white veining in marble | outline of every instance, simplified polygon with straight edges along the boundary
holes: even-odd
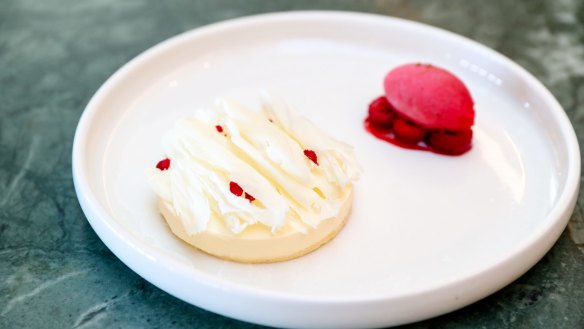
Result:
[[[81,270],[79,271],[75,271],[64,274],[56,278],[42,283],[27,293],[21,294],[10,299],[0,314],[0,316],[4,316],[10,312],[15,306],[25,301],[30,298],[35,296],[49,288],[73,277],[81,275],[88,272],[88,270]]]

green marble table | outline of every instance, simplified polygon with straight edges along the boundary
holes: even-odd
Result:
[[[0,328],[252,328],[257,326],[216,315],[183,302],[154,287],[130,270],[110,252],[90,228],[77,202],[71,176],[71,147],[77,122],[89,98],[115,70],[139,53],[162,40],[187,30],[214,22],[250,14],[297,9],[332,9],[370,12],[401,17],[434,25],[467,36],[508,56],[526,68],[548,87],[566,109],[581,142],[584,137],[584,0],[546,1],[466,1],[462,0],[426,1],[200,1],[178,0],[163,1],[59,0],[0,0]],[[461,310],[403,328],[584,328],[584,222],[581,209],[584,199],[581,193],[578,205],[568,227],[552,250],[532,269],[512,284],[491,296]]]

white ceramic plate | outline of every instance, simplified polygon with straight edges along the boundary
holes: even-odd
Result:
[[[529,269],[547,252],[563,230],[574,207],[580,174],[579,149],[575,134],[562,108],[548,91],[526,71],[499,54],[465,38],[435,28],[397,19],[365,14],[322,12],[296,12],[243,18],[190,31],[155,46],[125,65],[102,86],[85,109],[76,133],[73,155],[73,172],[79,201],[93,228],[108,247],[130,268],[168,293],[207,310],[246,321],[275,326],[315,328],[351,328],[388,326],[420,320],[460,308],[500,289]],[[257,90],[266,87],[331,134],[353,145],[365,171],[356,188],[354,210],[347,226],[335,240],[315,252],[293,261],[266,265],[243,265],[209,257],[178,241],[164,224],[155,207],[155,197],[146,182],[144,171],[163,156],[159,138],[176,120],[212,103],[215,96],[232,96],[252,106],[257,103]],[[387,70],[406,62],[429,62],[451,70],[468,84],[477,105],[474,149],[459,158],[401,149],[373,138],[361,127],[369,101],[382,93],[382,80]]]

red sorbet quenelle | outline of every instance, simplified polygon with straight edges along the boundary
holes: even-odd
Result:
[[[387,74],[384,81],[385,94],[370,102],[368,116],[365,122],[366,129],[376,137],[383,140],[404,148],[430,151],[446,155],[460,155],[471,149],[473,132],[471,128],[474,123],[474,103],[469,91],[461,80],[446,70],[429,64],[405,64],[394,69]]]

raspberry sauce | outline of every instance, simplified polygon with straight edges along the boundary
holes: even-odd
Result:
[[[401,141],[397,139],[391,128],[387,128],[379,127],[371,123],[368,117],[364,123],[365,130],[367,131],[375,137],[379,139],[390,143],[396,146],[406,149],[428,151],[438,154],[444,155],[455,156],[461,155],[467,152],[471,147],[471,143],[468,143],[468,146],[450,150],[448,149],[442,150],[434,148],[430,146],[424,141],[416,143],[415,144]]]

